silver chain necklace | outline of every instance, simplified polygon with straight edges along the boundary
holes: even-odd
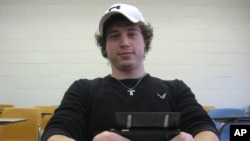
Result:
[[[140,78],[136,84],[134,86],[130,88],[121,81],[117,79],[116,80],[124,87],[128,89],[127,91],[131,97],[132,95],[133,97],[135,90],[135,89],[140,83],[144,77],[145,75],[144,76]]]

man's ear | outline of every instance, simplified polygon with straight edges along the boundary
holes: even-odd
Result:
[[[106,47],[105,47],[101,49],[102,51],[102,53],[103,57],[107,58],[107,54]]]
[[[146,52],[147,40],[144,40],[144,48]]]

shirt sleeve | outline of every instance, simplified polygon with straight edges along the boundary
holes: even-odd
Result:
[[[191,90],[183,81],[177,80],[175,82],[175,86],[176,92],[173,97],[176,103],[175,107],[176,111],[180,111],[181,112],[181,116],[180,129],[185,132],[192,134],[194,136],[198,133],[202,131],[211,131],[215,133],[218,137],[218,132],[216,128],[214,123],[207,113],[198,102],[195,96]]]
[[[60,105],[56,110],[53,116],[48,123],[43,134],[42,135],[42,141],[46,141],[49,137],[55,134],[58,134],[65,135],[72,138],[76,140],[85,140],[87,132],[86,129],[87,124],[86,119],[87,119],[86,114],[87,103],[89,90],[86,88],[89,88],[87,83],[83,80],[78,80],[73,83],[68,89],[65,93]]]

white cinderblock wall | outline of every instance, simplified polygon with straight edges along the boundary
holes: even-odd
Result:
[[[94,38],[94,34],[97,30],[98,22],[101,16],[108,6],[117,2],[124,2],[136,5],[143,13],[146,20],[151,23],[154,28],[155,34],[153,42],[153,47],[145,59],[145,65],[147,72],[154,76],[160,77],[163,79],[173,79],[177,78],[183,80],[190,86],[201,104],[206,105],[214,105],[217,107],[242,107],[246,108],[250,103],[250,1],[246,0],[187,0],[145,0],[143,1],[137,0],[122,1],[112,0],[6,0],[0,0],[0,103],[12,103],[17,106],[31,106],[48,104],[53,105],[58,105],[65,91],[74,80],[81,78],[89,78],[102,77],[110,73],[110,69],[106,60],[102,58],[99,50],[95,44]]]

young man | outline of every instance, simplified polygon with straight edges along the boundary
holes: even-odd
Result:
[[[96,40],[101,49],[102,55],[111,63],[111,74],[103,78],[97,78],[92,80],[82,79],[75,81],[66,92],[59,107],[48,124],[42,137],[42,141],[71,141],[75,140],[80,141],[128,141],[130,139],[109,130],[115,127],[114,113],[119,112],[181,112],[180,128],[181,132],[170,140],[173,141],[218,141],[217,131],[212,121],[197,101],[194,95],[188,86],[183,82],[179,80],[167,81],[149,75],[144,69],[144,58],[150,47],[151,40],[153,36],[153,31],[150,25],[146,23],[141,13],[136,7],[125,4],[114,4],[105,13],[101,19],[99,25],[99,34],[96,34]]]

